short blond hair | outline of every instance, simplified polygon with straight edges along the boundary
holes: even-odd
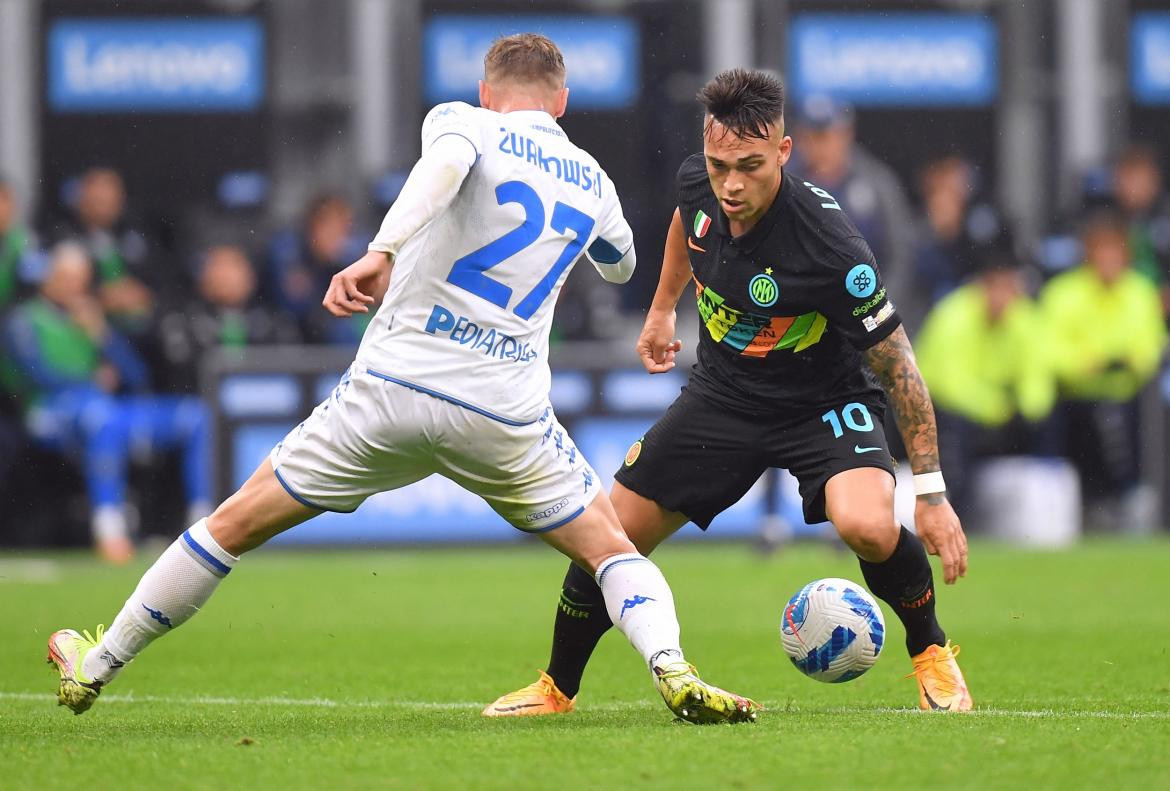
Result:
[[[555,89],[563,88],[565,77],[565,67],[562,52],[548,37],[535,33],[519,33],[499,38],[494,42],[484,58],[485,81],[489,83],[508,82],[527,84],[542,82]]]

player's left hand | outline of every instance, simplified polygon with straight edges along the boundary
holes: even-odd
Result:
[[[370,305],[381,299],[387,289],[391,268],[391,260],[384,252],[370,251],[352,264],[334,275],[322,302],[323,306],[335,317],[348,317],[358,313],[368,313]]]
[[[940,502],[932,504],[922,497],[918,497],[915,508],[915,523],[916,533],[929,553],[940,557],[943,566],[944,580],[947,584],[954,584],[958,578],[966,575],[968,563],[968,549],[966,537],[959,520],[950,503],[943,496]]]

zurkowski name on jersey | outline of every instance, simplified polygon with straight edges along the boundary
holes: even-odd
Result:
[[[457,102],[435,106],[422,126],[423,153],[443,136],[464,138],[476,158],[451,204],[403,245],[396,256],[389,291],[360,344],[357,361],[382,376],[426,389],[507,421],[530,422],[538,418],[547,401],[551,377],[547,362],[548,335],[556,298],[571,268],[584,251],[605,253],[590,258],[606,278],[607,256],[617,262],[632,245],[632,235],[611,182],[592,156],[572,143],[550,115],[541,111],[497,112]]]
[[[690,385],[709,399],[735,408],[764,412],[780,407],[819,406],[846,396],[882,391],[864,363],[859,353],[889,336],[900,324],[870,248],[830,194],[785,170],[779,193],[768,211],[744,236],[732,237],[725,217],[710,186],[703,156],[694,154],[684,162],[678,173],[678,203],[694,277],[700,318],[700,343]]]

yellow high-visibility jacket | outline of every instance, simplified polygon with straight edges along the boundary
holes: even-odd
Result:
[[[1159,293],[1150,281],[1135,271],[1127,271],[1113,286],[1107,286],[1086,263],[1052,278],[1041,291],[1040,302],[1052,362],[1062,396],[1082,400],[1105,400],[1121,402],[1131,400],[1157,372],[1167,337]]]
[[[986,426],[1001,426],[1018,414],[1032,421],[1046,417],[1054,405],[1056,393],[1055,379],[1047,358],[1043,329],[1035,302],[1023,296],[1008,307],[997,323],[990,322],[984,291],[977,282],[951,292],[931,310],[914,344],[915,351],[921,372],[936,406]]]

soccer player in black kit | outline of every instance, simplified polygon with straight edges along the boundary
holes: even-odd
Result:
[[[621,523],[637,549],[646,555],[689,520],[705,529],[716,515],[737,502],[768,467],[786,468],[798,479],[805,517],[810,523],[831,520],[843,541],[857,554],[867,587],[892,607],[904,626],[923,710],[968,711],[973,704],[951,646],[936,618],[933,578],[926,551],[940,556],[946,583],[952,584],[967,571],[967,543],[958,518],[948,502],[940,468],[934,412],[907,337],[869,247],[832,195],[784,169],[793,147],[783,125],[784,89],[778,79],[761,72],[736,69],[719,73],[697,96],[704,107],[703,154],[689,156],[678,172],[678,206],[669,229],[659,285],[636,347],[649,374],[670,370],[681,345],[675,338],[675,305],[693,279],[701,322],[698,358],[687,387],[657,423],[630,448],[611,493]],[[590,574],[571,564],[556,613],[551,663],[536,683],[500,698],[483,711],[488,717],[570,712],[589,656],[611,623],[598,588]],[[887,403],[891,404],[915,475],[917,536],[898,524],[894,515],[893,463],[882,427]]]

